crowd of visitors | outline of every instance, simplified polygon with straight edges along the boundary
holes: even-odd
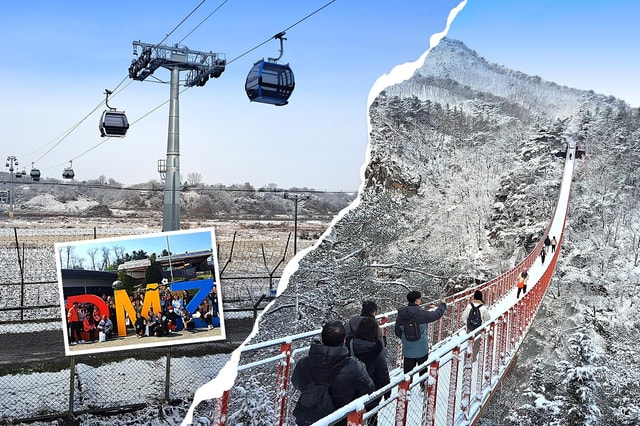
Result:
[[[320,340],[311,344],[308,354],[297,361],[290,380],[293,386],[301,392],[293,412],[297,425],[310,425],[359,397],[383,388],[390,384],[390,378],[386,335],[377,321],[378,307],[375,301],[364,300],[360,314],[343,321],[330,321],[323,325]],[[437,321],[446,313],[447,306],[443,298],[434,306],[422,307],[422,294],[414,290],[406,294],[407,305],[399,307],[393,332],[401,341],[404,373],[408,373],[419,367],[422,375],[426,369],[429,351],[427,327],[429,323]],[[480,290],[476,290],[463,313],[463,322],[467,324],[465,331],[469,333],[491,319]],[[366,403],[365,411],[371,411],[392,394],[390,390]],[[368,416],[367,426],[378,425],[377,414]],[[335,425],[347,425],[347,420],[343,419]],[[474,356],[477,350],[474,346]]]
[[[159,312],[154,312],[153,306],[146,312],[142,311],[145,295],[145,289],[137,289],[128,296],[135,313],[135,318],[131,319],[125,310],[125,322],[128,330],[139,338],[147,336],[167,336],[183,330],[193,333],[198,332],[198,327],[212,329],[220,325],[219,316],[217,294],[215,285],[212,291],[199,306],[194,309],[186,309],[193,296],[187,290],[172,292],[169,287],[163,283],[158,288],[161,308]],[[83,303],[73,302],[67,309],[67,328],[69,340],[69,345],[74,346],[80,343],[90,343],[107,341],[116,337],[117,323],[116,305],[113,297],[103,294],[102,298],[108,308],[106,312],[101,312],[97,305],[87,302]],[[202,323],[196,319],[201,318]]]

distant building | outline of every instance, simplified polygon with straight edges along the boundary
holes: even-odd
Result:
[[[104,293],[108,296],[114,296],[112,284],[116,281],[118,276],[117,272],[109,271],[79,270],[77,269],[61,269],[62,289],[65,301],[70,296],[76,295],[91,294],[101,297]]]
[[[156,257],[156,263],[160,265],[162,277],[171,280],[177,278],[188,280],[197,278],[198,274],[206,273],[213,275],[214,265],[212,255],[212,249],[190,252]],[[126,262],[118,266],[118,270],[124,270],[128,275],[134,279],[134,284],[139,284],[144,283],[145,275],[151,264],[149,259],[140,259]]]
[[[199,273],[209,273],[213,274],[214,266],[212,255],[212,249],[203,250],[179,254],[173,254],[166,256],[158,256],[155,261],[160,264],[162,268],[162,277],[168,279],[180,277],[186,280],[191,279],[195,279]]]

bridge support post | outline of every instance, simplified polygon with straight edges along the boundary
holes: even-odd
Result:
[[[470,417],[470,407],[472,379],[473,359],[473,351],[474,339],[473,337],[467,340],[467,347],[465,350],[465,355],[463,369],[463,376],[461,400],[461,414],[463,420],[468,421]]]
[[[507,348],[508,328],[508,312],[502,315],[498,321],[499,327],[499,346],[498,351],[499,361],[498,370],[506,365],[506,352]]]
[[[281,353],[284,354],[284,359],[279,364],[278,368],[277,385],[276,408],[275,412],[276,420],[275,424],[282,426],[286,420],[287,392],[288,388],[291,360],[292,342],[281,344]]]
[[[457,390],[458,376],[460,356],[460,349],[457,345],[452,351],[452,355],[450,372],[449,391],[447,407],[447,419],[446,424],[453,425],[455,418]]]
[[[228,406],[229,392],[227,389],[220,398],[216,398],[214,402],[214,408],[212,420],[212,426],[226,426],[226,422],[228,411]]]
[[[479,348],[476,359],[477,363],[477,370],[476,391],[474,394],[474,399],[479,402],[482,400],[483,390],[484,385],[485,365],[485,358],[486,336],[486,331],[487,330],[483,329],[478,337],[480,341],[475,344],[479,344]]]
[[[395,426],[406,426],[407,412],[408,400],[407,398],[411,379],[409,378],[401,382],[398,386],[398,394],[396,407]]]
[[[493,321],[489,327],[486,357],[485,380],[485,384],[483,388],[486,386],[491,387],[492,382],[492,378],[494,374],[493,370],[495,365],[494,360],[496,355],[495,338],[496,329],[496,325]]]
[[[364,425],[364,421],[363,416],[365,412],[365,410],[356,410],[348,415],[347,418],[347,425],[350,426],[362,426]]]
[[[425,425],[435,425],[436,418],[435,417],[436,404],[437,394],[438,380],[439,362],[435,361],[430,364],[429,377],[427,385],[426,414]]]

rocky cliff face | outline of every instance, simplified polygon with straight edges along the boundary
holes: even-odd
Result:
[[[627,370],[637,355],[615,363],[611,347],[625,346],[619,333],[639,334],[629,317],[638,300],[623,301],[626,277],[638,266],[639,181],[627,163],[639,164],[639,112],[614,98],[565,87],[490,63],[458,41],[444,40],[430,52],[423,66],[408,81],[383,91],[369,110],[372,124],[370,159],[358,202],[345,212],[316,247],[303,258],[289,280],[288,288],[264,317],[254,342],[317,328],[327,319],[343,319],[358,312],[362,299],[378,299],[381,311],[394,309],[402,302],[408,288],[416,288],[433,299],[500,274],[523,258],[540,238],[553,210],[563,167],[556,155],[569,138],[577,140],[589,154],[579,163],[563,254],[556,274],[557,286],[549,296],[518,362],[517,375],[506,377],[502,393],[484,417],[482,424],[626,424],[638,419],[638,408],[626,409],[621,391],[610,399],[612,389],[628,389],[635,377]],[[623,308],[618,314],[606,294],[615,296]]]

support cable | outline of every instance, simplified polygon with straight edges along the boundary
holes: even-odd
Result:
[[[66,131],[59,136],[35,151],[36,152],[50,144],[57,141],[54,145],[38,158],[35,162],[39,161],[43,158],[61,143],[105,103],[105,100],[103,100],[79,121]],[[336,1],[332,0],[322,6],[297,21],[282,31],[260,43],[245,52],[226,62],[227,65],[243,57],[269,42],[275,38],[298,25],[312,16],[318,13]],[[160,45],[169,37],[199,8],[207,1],[203,0],[184,18],[156,45]],[[225,0],[217,7],[180,40],[178,44],[185,40],[198,28],[229,1]],[[169,99],[152,109],[134,121],[129,124],[133,125],[137,123],[162,107],[168,103]],[[127,74],[112,91],[114,97],[129,86],[133,80],[129,81],[121,90],[117,91],[128,78]],[[72,160],[78,159],[96,148],[112,138],[108,137],[73,158]],[[67,163],[67,161],[44,169],[42,170],[47,170],[58,167]],[[184,93],[189,87],[183,90],[179,93]],[[160,83],[166,83],[162,81],[157,81]]]

